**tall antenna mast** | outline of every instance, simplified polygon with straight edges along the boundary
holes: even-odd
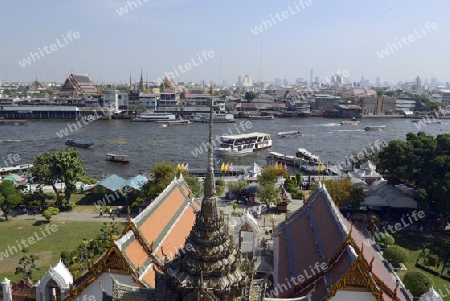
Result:
[[[220,77],[219,84],[221,88],[222,85],[222,49],[220,52]]]
[[[260,56],[260,82],[264,81],[262,79],[262,41],[261,39],[261,43]]]

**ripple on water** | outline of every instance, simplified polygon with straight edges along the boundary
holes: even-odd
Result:
[[[159,129],[156,124],[134,123],[123,119],[90,123],[81,130],[70,133],[70,138],[94,141],[95,145],[88,149],[78,149],[89,175],[96,178],[115,173],[125,178],[133,177],[140,172],[148,172],[155,163],[163,161],[178,163],[187,162],[191,169],[202,169],[206,167],[207,156],[204,146],[207,142],[208,132],[208,124],[195,123],[191,125]],[[399,118],[381,119],[373,118],[361,119],[361,123],[350,130],[338,128],[339,124],[319,117],[309,118],[278,118],[271,121],[253,120],[246,132],[264,132],[272,134],[273,144],[272,148],[240,157],[230,157],[225,160],[236,165],[249,165],[255,162],[262,166],[266,165],[266,156],[271,150],[293,156],[297,148],[302,147],[320,156],[322,160],[334,162],[343,160],[355,152],[363,151],[364,147],[373,145],[376,140],[405,139],[407,133],[420,131],[411,123]],[[49,151],[58,151],[64,148],[65,137],[59,138],[55,132],[67,127],[68,121],[41,122],[31,121],[24,127],[11,127],[9,131],[1,131],[0,158],[5,157],[9,154],[20,154],[20,164],[31,163],[36,155]],[[240,128],[240,119],[234,124],[215,124],[213,131],[214,137],[226,134],[237,134]],[[126,165],[107,162],[104,157],[108,153],[120,153],[129,155],[131,163]],[[434,136],[450,130],[447,122],[438,126],[423,126],[420,130]],[[288,139],[282,139],[277,136],[277,132],[286,131],[292,128],[300,130],[304,136]],[[384,125],[388,126],[384,131],[374,132],[367,132],[363,130],[366,125]],[[192,154],[193,150],[203,148],[203,153],[196,156]],[[126,144],[109,143],[107,142],[123,140]],[[0,159],[0,167],[5,165]]]

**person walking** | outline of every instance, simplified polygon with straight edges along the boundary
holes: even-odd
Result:
[[[100,209],[99,218],[103,217],[103,211],[104,210]]]

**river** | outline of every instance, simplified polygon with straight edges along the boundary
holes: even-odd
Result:
[[[156,162],[169,161],[176,163],[189,163],[189,169],[205,169],[207,157],[204,144],[208,138],[208,123],[194,123],[187,125],[171,126],[164,128],[157,124],[152,123],[132,122],[128,120],[101,120],[85,124],[67,120],[41,121],[30,120],[24,125],[0,125],[0,168],[13,165],[32,163],[35,156],[47,151],[58,151],[65,147],[64,143],[67,138],[89,140],[94,142],[94,146],[88,149],[78,148],[88,175],[100,179],[114,173],[125,178],[149,171]],[[235,123],[214,124],[214,135],[233,134],[255,132],[272,133],[273,144],[271,148],[240,157],[227,157],[223,160],[236,166],[249,165],[256,161],[261,167],[266,165],[266,156],[271,150],[293,156],[297,148],[302,147],[320,156],[323,161],[343,161],[355,152],[362,152],[365,147],[374,149],[379,148],[376,143],[382,140],[404,140],[407,133],[418,132],[417,124],[403,118],[363,118],[360,124],[355,126],[340,126],[340,120],[315,117],[308,118],[278,118],[271,120],[255,120],[237,119]],[[424,125],[420,130],[434,136],[443,133],[450,133],[450,120],[441,120],[442,124]],[[126,165],[105,161],[106,153],[127,154],[132,162]],[[276,132],[300,130],[304,136],[290,138],[278,138]],[[367,125],[388,125],[383,131],[363,131]],[[58,137],[65,128],[69,134],[65,138]],[[12,159],[8,160],[8,154],[17,155]],[[68,128],[70,124],[72,131]]]

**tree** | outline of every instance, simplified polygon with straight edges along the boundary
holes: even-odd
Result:
[[[285,178],[289,178],[290,176],[288,172],[284,169],[278,169],[272,166],[270,166],[263,169],[261,173],[258,177],[259,188],[258,191],[258,195],[263,203],[265,203],[268,208],[271,202],[278,203],[281,199],[281,193],[280,189],[275,185],[280,177]]]
[[[71,148],[67,148],[57,152],[46,152],[36,157],[35,158],[31,172],[35,178],[39,180],[42,185],[51,185],[56,196],[58,206],[63,206],[63,200],[68,203],[72,194],[76,191],[76,187],[75,183],[78,181],[83,181],[86,176],[79,152],[75,149]],[[63,195],[57,188],[58,181],[64,182],[65,186]]]
[[[385,92],[382,90],[378,90],[377,93],[378,98],[379,97],[383,97]]]
[[[413,295],[418,297],[422,295],[430,289],[431,285],[431,281],[428,276],[422,273],[423,272],[407,272],[403,278],[403,282],[408,290],[410,290]]]
[[[203,190],[203,186],[197,177],[188,174],[188,171],[182,171],[183,177],[195,197],[199,197],[202,194]]]
[[[385,174],[390,184],[405,184],[417,190],[418,194],[419,208],[423,210],[432,210],[442,215],[443,220],[448,218],[450,211],[450,202],[447,202],[447,197],[450,192],[450,134],[440,134],[435,138],[422,132],[415,133],[408,133],[406,136],[406,141],[393,140],[379,153],[380,165]]]
[[[261,173],[258,177],[258,182],[263,185],[267,183],[270,183],[275,184],[281,176],[281,178],[286,178],[290,176],[286,169],[278,169],[272,166],[268,167],[264,168]]]
[[[216,195],[220,196],[221,195],[222,195],[225,189],[226,185],[225,181],[222,179],[218,179],[215,184],[216,186]]]
[[[50,222],[50,220],[53,215],[57,215],[59,213],[59,209],[58,208],[51,207],[47,208],[43,213],[43,217],[48,221],[46,222]]]
[[[150,180],[143,185],[139,198],[142,202],[142,200],[153,200],[172,182],[174,178],[182,174],[185,181],[193,193],[196,197],[200,195],[202,191],[202,186],[200,182],[197,177],[189,175],[187,170],[177,170],[177,167],[173,163],[169,162],[161,162],[155,164],[150,172]]]
[[[276,204],[281,200],[281,192],[279,188],[273,183],[267,182],[263,184],[260,184],[258,191],[258,196],[260,199],[262,203],[266,204],[267,208],[271,207],[270,206],[270,203],[273,202]]]
[[[407,251],[403,248],[396,245],[391,245],[386,248],[383,253],[383,257],[390,262],[396,264],[403,263],[407,261],[408,259],[408,255]]]
[[[250,92],[246,92],[244,98],[245,99],[249,102],[256,98],[258,96],[252,91],[248,91]]]
[[[232,193],[238,197],[241,194],[247,189],[248,185],[248,181],[246,180],[241,180],[239,181],[231,181],[227,183],[228,190]]]
[[[337,206],[339,206],[343,204],[351,199],[352,185],[350,178],[343,178],[345,179],[335,180],[325,180],[324,183],[329,194],[334,201]]]
[[[38,270],[40,269],[36,267],[35,261],[40,257],[33,255],[24,254],[24,255],[19,261],[19,267],[16,267],[15,273],[16,275],[21,274],[24,280],[31,284],[33,272],[34,270]]]
[[[10,181],[3,181],[0,185],[0,208],[2,211],[4,215],[6,222],[8,219],[8,215],[12,209],[13,208],[18,205],[22,202],[22,198],[21,194],[17,192],[14,188],[13,183]]]

